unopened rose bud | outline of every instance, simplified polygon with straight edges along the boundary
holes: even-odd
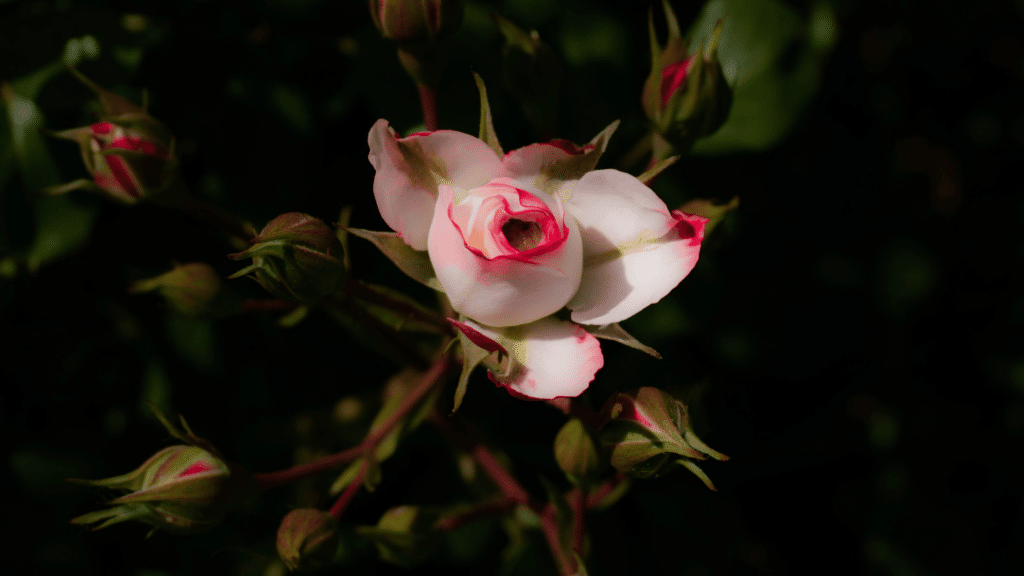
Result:
[[[336,520],[326,511],[310,508],[292,510],[283,518],[278,530],[276,543],[279,556],[290,570],[306,571],[320,567],[330,562],[336,554],[340,539]]]
[[[209,317],[221,317],[235,312],[239,306],[238,300],[224,285],[219,274],[209,265],[204,263],[188,263],[181,265],[177,265],[170,271],[155,277],[134,282],[129,288],[130,294],[158,290],[171,307],[180,313],[188,316]]]
[[[714,490],[713,484],[694,462],[705,459],[709,456],[717,460],[727,460],[728,456],[713,450],[696,437],[690,425],[686,405],[662,390],[650,386],[631,391],[614,394],[606,403],[602,413],[607,420],[600,430],[601,443],[610,451],[611,465],[624,474],[639,478],[645,478],[657,476],[677,465],[684,466],[703,480],[708,487]]]
[[[597,441],[581,420],[574,418],[566,423],[556,436],[554,444],[555,459],[559,467],[567,476],[572,483],[578,486],[587,486],[597,478],[604,467]]]
[[[73,519],[70,523],[87,525],[99,523],[93,530],[130,520],[138,520],[169,531],[179,533],[198,533],[214,527],[224,519],[228,501],[228,493],[232,472],[227,464],[206,450],[195,446],[177,445],[161,450],[133,472],[125,475],[96,481],[74,480],[79,483],[102,487],[129,491],[130,493],[110,501],[111,508],[86,514]]]
[[[432,528],[438,516],[415,506],[399,506],[388,510],[383,514],[376,527],[359,527],[359,533],[374,540],[382,560],[404,567],[412,567],[423,562],[432,554],[438,542],[438,533]]]
[[[464,0],[369,0],[370,11],[374,24],[384,37],[402,43],[431,43],[446,38],[455,32],[461,24],[464,12]]]
[[[252,258],[253,264],[229,277],[234,278],[249,274],[267,290],[279,298],[300,302],[310,302],[331,294],[342,288],[345,278],[345,268],[343,262],[343,248],[334,231],[322,221],[306,214],[289,213],[279,216],[266,225],[260,233],[250,241],[251,247],[243,252],[229,255],[234,260]]]
[[[168,194],[175,177],[178,163],[174,155],[174,138],[163,124],[147,113],[145,109],[114,93],[100,87],[72,69],[81,81],[96,93],[103,107],[102,121],[84,127],[55,132],[54,136],[78,142],[86,168],[93,180],[81,180],[49,189],[49,193],[62,193],[79,188],[88,188],[98,191],[119,202],[133,204],[143,199],[160,199]]]
[[[678,21],[666,0],[663,4],[668,22],[669,38],[664,48],[659,46],[654,36],[653,15],[650,24],[652,59],[652,71],[644,85],[643,102],[645,113],[659,135],[671,145],[674,150],[662,152],[661,157],[667,157],[673,152],[684,152],[689,150],[697,139],[711,135],[723,125],[728,116],[732,101],[732,91],[725,80],[717,54],[717,46],[724,24],[724,19],[718,21],[710,37],[692,54],[680,35]]]

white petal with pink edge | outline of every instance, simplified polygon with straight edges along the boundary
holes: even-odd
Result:
[[[374,194],[383,219],[394,230],[414,249],[425,250],[434,206],[437,198],[437,186],[442,183],[453,184],[465,188],[483,185],[500,170],[501,160],[483,141],[464,133],[447,130],[416,134],[400,139],[385,119],[376,121],[369,134],[369,160],[375,169]]]
[[[670,216],[676,224],[661,238],[632,246],[617,253],[609,253],[592,259],[585,264],[580,290],[568,304],[572,319],[583,324],[604,325],[624,320],[663,298],[685,278],[695,266],[698,259],[706,218],[676,211]]]
[[[532,399],[543,400],[564,397],[576,397],[586,390],[598,371],[603,365],[603,357],[598,340],[577,324],[560,320],[549,316],[526,325],[503,328],[494,328],[471,321],[466,322],[481,333],[498,343],[506,349],[514,362],[511,373],[498,384],[506,387],[512,394]]]
[[[461,232],[452,221],[450,210],[456,192],[449,186],[441,184],[439,199],[434,209],[428,242],[430,259],[438,279],[454,308],[462,314],[491,326],[510,326],[529,323],[551,314],[564,306],[577,290],[582,272],[582,247],[579,233],[573,220],[565,217],[567,237],[559,249],[531,256],[528,261],[506,258],[489,259],[471,250]]]

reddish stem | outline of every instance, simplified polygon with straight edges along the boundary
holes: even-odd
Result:
[[[560,537],[557,523],[554,517],[554,507],[550,505],[540,513],[541,528],[545,536],[546,541],[551,552],[558,565],[559,573],[565,576],[571,576],[574,572],[573,567],[573,563],[566,557],[560,541]]]
[[[359,489],[368,472],[369,463],[364,461],[358,472],[353,480],[345,489],[329,510],[329,512],[335,520],[340,520],[343,513]]]
[[[465,525],[487,518],[501,515],[513,509],[518,504],[515,500],[506,496],[502,496],[494,500],[484,502],[479,505],[464,512],[454,515],[445,517],[440,519],[435,523],[434,528],[443,532],[451,532]]]
[[[182,211],[196,219],[218,228],[231,235],[247,243],[254,237],[253,231],[246,226],[240,219],[226,212],[214,205],[190,196],[185,196],[178,205]]]
[[[589,509],[595,508],[617,488],[620,484],[626,480],[626,476],[620,472],[616,472],[614,476],[593,490],[587,495],[586,506]]]
[[[572,490],[567,498],[574,515],[573,522],[573,549],[583,558],[583,544],[585,529],[586,495],[583,490],[577,488]]]
[[[436,95],[436,87],[421,83],[417,85],[422,111],[425,126],[428,131],[435,131],[439,129],[438,112],[438,107]]]
[[[277,312],[290,312],[296,308],[299,304],[280,299],[243,299],[241,302],[241,312],[246,313]]]
[[[270,473],[255,474],[258,491],[263,491],[295,482],[302,479],[315,476],[358,458],[368,451],[375,449],[378,444],[438,382],[451,365],[451,361],[447,353],[441,352],[433,364],[421,378],[417,385],[409,391],[395,412],[357,446],[309,463]],[[441,350],[447,349],[447,340],[442,343]]]

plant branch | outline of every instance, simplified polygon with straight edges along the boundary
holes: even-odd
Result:
[[[369,463],[364,461],[357,475],[345,489],[329,510],[329,512],[335,520],[340,520],[343,513],[361,486],[369,468]]]
[[[391,416],[387,419],[374,431],[366,436],[359,445],[329,456],[311,462],[275,472],[255,474],[257,489],[261,492],[298,481],[310,477],[316,476],[359,458],[368,452],[375,449],[377,445],[411,410],[436,385],[451,366],[451,360],[446,352],[448,340],[444,340],[438,357],[416,385],[407,393],[402,402]]]
[[[345,294],[368,303],[386,307],[394,311],[416,319],[424,323],[441,329],[443,333],[449,334],[453,332],[451,326],[440,314],[432,314],[409,303],[375,290],[358,280],[349,279],[345,288]]]
[[[502,495],[496,498],[482,502],[462,512],[441,518],[434,524],[434,528],[443,532],[451,532],[465,525],[481,520],[503,514],[514,509],[517,504],[515,500],[507,496]]]
[[[437,96],[435,87],[424,83],[417,83],[417,87],[425,126],[428,131],[435,131],[439,129]]]
[[[177,203],[177,207],[183,212],[198,220],[220,229],[247,244],[254,236],[254,230],[240,219],[209,203],[187,195]]]

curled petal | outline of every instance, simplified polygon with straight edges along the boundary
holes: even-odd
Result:
[[[579,232],[571,218],[563,218],[565,239],[559,248],[541,253],[521,252],[530,256],[528,260],[509,257],[488,258],[479,246],[471,247],[451,216],[455,190],[448,186],[440,185],[440,199],[435,206],[428,242],[430,259],[438,279],[454,308],[469,317],[492,326],[510,326],[528,323],[553,313],[563,307],[576,291],[582,272],[582,250]]]
[[[526,325],[510,327],[502,329],[486,326],[470,321],[465,322],[507,350],[511,359],[510,373],[504,377],[489,375],[498,384],[507,388],[513,395],[540,400],[564,397],[575,397],[585,391],[603,364],[603,358],[598,340],[577,324],[560,320],[549,316]]]
[[[394,230],[414,249],[425,250],[438,186],[443,183],[469,189],[484,184],[500,170],[500,159],[483,141],[464,133],[446,130],[414,134],[400,139],[385,119],[375,123],[369,134],[369,159],[376,171],[374,182],[374,194],[383,219]]]
[[[579,224],[584,246],[584,271],[579,291],[568,304],[574,321],[586,324],[604,325],[626,319],[668,294],[695,267],[707,219],[677,211],[671,213],[657,195],[634,177],[614,170],[601,170],[590,173],[578,182],[566,207]]]

